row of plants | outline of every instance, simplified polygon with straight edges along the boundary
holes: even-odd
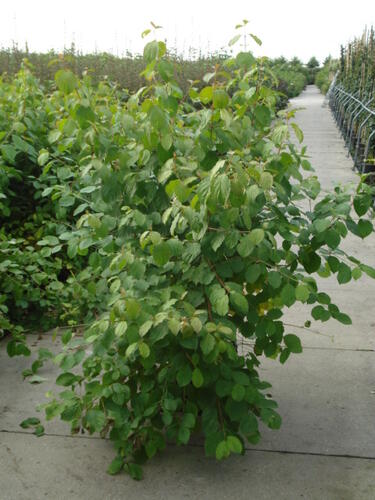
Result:
[[[374,118],[375,108],[374,104],[375,92],[375,34],[374,29],[365,30],[360,38],[355,39],[345,47],[341,47],[340,59],[336,64],[336,81],[344,90],[363,103],[366,107],[358,105],[354,100],[344,101],[338,93],[339,89],[333,94],[331,103],[334,108],[335,115],[355,164],[359,171],[369,173],[368,182],[374,183],[374,165],[375,145],[373,139],[375,131],[375,122]]]
[[[115,457],[107,470],[113,474],[125,469],[135,480],[142,477],[142,464],[172,442],[185,446],[196,433],[203,439],[206,454],[220,460],[233,453],[242,454],[259,441],[262,424],[277,430],[282,422],[268,382],[261,380],[258,370],[263,356],[285,363],[290,356],[302,352],[300,340],[283,321],[283,310],[301,302],[311,307],[311,314],[299,328],[309,329],[312,321],[334,320],[347,325],[352,320],[320,290],[316,278],[334,276],[341,285],[360,278],[363,272],[374,278],[375,270],[344,251],[340,244],[350,232],[362,239],[372,233],[372,191],[362,176],[357,187],[338,186],[330,193],[323,192],[309,162],[293,109],[276,111],[278,93],[268,84],[272,76],[250,52],[243,52],[216,65],[199,84],[192,83],[186,95],[177,82],[175,65],[169,60],[165,44],[155,39],[146,44],[143,55],[146,84],[131,93],[106,80],[94,85],[89,75],[78,78],[71,70],[59,69],[53,87],[45,87],[25,66],[12,81],[0,82],[0,223],[0,330],[10,335],[7,353],[29,355],[26,331],[58,326],[63,348],[58,352],[40,349],[32,366],[22,374],[32,383],[44,382],[37,370],[46,362],[53,361],[59,368],[55,389],[43,407],[47,420],[58,417],[71,425],[72,432],[97,433],[114,441]],[[21,423],[41,436],[45,430],[39,418],[32,417]],[[254,345],[246,353],[237,349],[237,338],[251,339]]]
[[[110,82],[115,82],[130,92],[134,92],[144,85],[144,77],[142,73],[145,64],[142,56],[129,53],[122,57],[107,53],[82,54],[73,45],[60,54],[53,51],[44,54],[29,52],[27,47],[23,51],[16,46],[11,49],[0,49],[0,73],[5,78],[13,77],[17,74],[26,59],[29,63],[34,75],[43,83],[53,81],[55,73],[60,69],[70,70],[80,78],[85,74],[90,74],[94,85],[107,77]],[[264,58],[263,63],[266,69],[273,72],[269,74],[269,85],[281,93],[277,96],[279,109],[286,106],[289,98],[296,97],[305,87],[309,83],[313,83],[311,73],[319,63],[313,57],[305,66],[299,59],[295,58],[289,61],[282,57],[273,60]],[[190,49],[188,58],[184,59],[174,50],[168,51],[168,59],[174,66],[176,81],[186,95],[191,81],[195,81],[199,86],[203,80],[204,75],[209,72],[218,64],[232,57],[229,51],[223,51],[207,55]]]
[[[308,72],[307,68],[297,57],[289,61],[283,57],[279,57],[270,61],[270,67],[277,80],[274,88],[279,92],[278,99],[277,108],[282,109],[286,107],[290,98],[297,97],[304,89],[308,83]]]
[[[339,66],[339,61],[329,56],[325,60],[322,67],[320,68],[315,77],[315,83],[323,94],[326,94],[338,70]]]
[[[372,27],[369,29],[365,29],[361,37],[355,39],[345,47],[341,46],[341,51],[338,78],[339,82],[350,92],[354,92],[358,91],[361,98],[365,96],[373,96],[375,88],[375,35],[374,28]]]
[[[341,46],[339,60],[329,57],[325,60],[323,66],[316,74],[315,82],[322,92],[326,93],[335,74],[337,74],[337,81],[348,91],[352,93],[357,92],[360,98],[369,97],[374,96],[375,68],[375,36],[374,27],[369,29],[365,29],[361,37],[356,38],[345,46]]]

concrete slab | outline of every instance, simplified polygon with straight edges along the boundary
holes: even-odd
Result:
[[[260,372],[263,378],[272,383],[273,387],[269,391],[279,404],[279,410],[283,420],[283,425],[279,431],[264,430],[263,437],[259,447],[263,449],[295,451],[313,453],[352,455],[375,458],[375,353],[344,350],[306,349],[302,354],[292,355],[284,366],[272,360],[264,360]]]
[[[230,498],[238,500],[269,500],[273,499],[284,500],[304,499],[309,500],[367,500],[372,498],[375,490],[375,460],[370,460],[250,451],[243,457],[233,457],[226,461],[218,463],[203,456],[203,450],[198,447],[169,448],[144,467],[144,480],[137,483],[124,474],[112,477],[105,473],[105,465],[113,458],[113,451],[109,443],[98,439],[90,440],[75,438],[44,437],[39,439],[29,435],[0,434],[0,472],[1,498],[5,500],[39,500],[43,499],[60,500],[121,500],[178,500],[182,499],[207,500],[226,500]]]

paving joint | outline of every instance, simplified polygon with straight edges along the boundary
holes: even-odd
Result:
[[[375,460],[375,456],[367,456],[351,454],[329,453],[289,450],[256,448],[245,446],[245,450],[248,452],[269,453],[285,454],[292,455],[315,456],[333,458],[361,459],[366,460]],[[53,433],[47,433],[40,437],[55,437],[65,439],[65,438],[74,439],[82,439],[102,441],[111,441],[107,438],[103,438],[95,436],[69,435],[70,434],[65,435]],[[9,434],[26,435],[38,439],[35,435],[29,432],[16,431],[0,430],[0,433]],[[198,443],[188,443],[185,447],[198,448],[204,449],[204,446]],[[169,443],[169,446],[179,447],[173,443]]]

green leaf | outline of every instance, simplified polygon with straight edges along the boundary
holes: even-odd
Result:
[[[182,203],[186,202],[190,196],[191,192],[191,189],[186,186],[181,180],[177,179],[178,180],[173,180],[168,183],[166,187],[166,193],[167,193],[169,197],[176,196],[178,200]]]
[[[213,95],[213,88],[210,86],[206,86],[200,91],[199,96],[200,101],[204,104],[207,104],[212,101]]]
[[[2,153],[3,158],[13,164],[17,155],[17,153],[18,151],[12,146],[8,144],[5,144],[0,146],[0,149]]]
[[[117,456],[111,463],[107,469],[107,471],[109,474],[114,475],[118,473],[122,469],[124,465],[124,461],[122,457],[121,456]]]
[[[240,431],[244,436],[250,435],[258,431],[258,422],[256,417],[253,413],[249,413],[241,419],[240,424]]]
[[[159,62],[158,66],[158,70],[161,76],[165,82],[167,82],[173,79],[174,75],[174,66],[168,61],[163,59]]]
[[[124,470],[128,472],[132,479],[137,480],[141,480],[143,477],[143,472],[141,466],[135,463],[130,463],[130,462],[125,464],[124,469]]]
[[[46,150],[42,149],[38,157],[38,165],[43,166],[46,164],[49,158],[49,152]]]
[[[171,318],[168,322],[168,326],[169,330],[174,334],[172,335],[177,335],[180,330],[181,326],[181,325],[180,321],[174,318]]]
[[[228,45],[230,46],[232,46],[241,38],[241,34],[239,34],[235,36],[229,41]]]
[[[295,292],[296,299],[302,302],[306,302],[310,295],[310,292],[308,286],[304,284],[300,284],[296,287]]]
[[[217,445],[216,450],[216,458],[217,460],[221,460],[228,457],[230,454],[230,450],[227,442],[226,441],[222,441]]]
[[[291,125],[294,131],[296,136],[299,143],[302,143],[304,139],[304,136],[302,131],[300,127],[295,123],[291,123]]]
[[[274,271],[270,271],[267,275],[268,281],[272,288],[276,289],[279,288],[282,282],[282,277],[281,273]]]
[[[38,375],[31,375],[33,376],[29,377],[28,382],[32,384],[40,384],[47,381],[48,379],[45,378]]]
[[[151,29],[147,29],[145,30],[141,33],[141,37],[143,38],[146,37],[150,32],[151,34]]]
[[[329,229],[325,234],[325,240],[328,246],[333,249],[337,248],[340,243],[340,237],[339,233],[335,230],[333,229]]]
[[[291,284],[287,284],[282,288],[280,296],[284,304],[288,307],[289,307],[294,304],[295,300],[296,300],[295,289]]]
[[[77,87],[78,83],[76,78],[74,74],[69,70],[60,70],[56,72],[55,77],[55,81],[58,88],[61,91],[65,94],[68,94],[72,92]]]
[[[319,219],[315,220],[313,225],[314,225],[315,230],[319,233],[324,232],[330,226],[331,222],[328,218],[323,218],[325,219]]]
[[[284,364],[290,356],[291,352],[288,348],[284,348],[286,349],[283,349],[280,355],[280,357],[279,359],[281,364]]]
[[[311,312],[312,317],[316,320],[320,320],[323,322],[328,320],[331,316],[330,312],[320,305],[314,307]]]
[[[339,284],[344,284],[350,281],[352,277],[351,271],[350,267],[345,264],[341,262],[339,266],[337,278]]]
[[[79,105],[75,110],[75,117],[79,124],[81,128],[85,128],[89,126],[91,122],[92,123],[96,121],[96,116],[94,112],[91,107]]]
[[[245,258],[251,254],[254,249],[254,245],[250,235],[246,235],[246,236],[241,237],[240,242],[237,247],[238,254],[242,257]]]
[[[319,270],[321,264],[321,260],[320,256],[316,254],[311,248],[305,250],[305,249],[300,251],[299,256],[300,261],[305,269],[309,274],[311,274]]]
[[[199,318],[195,317],[191,319],[190,323],[196,333],[198,333],[201,331],[202,327],[202,323]]]
[[[168,152],[172,145],[172,136],[169,134],[164,134],[161,138],[161,144],[163,148]]]
[[[61,197],[59,201],[60,206],[63,207],[70,207],[74,205],[75,203],[75,199],[74,197],[69,195],[64,195],[66,196]]]
[[[352,276],[354,280],[358,280],[362,276],[362,272],[360,268],[359,267],[352,269]]]
[[[200,344],[201,349],[203,353],[203,354],[207,356],[214,348],[216,344],[215,338],[209,333],[207,333],[204,337]]]
[[[40,437],[44,435],[45,434],[45,430],[43,425],[38,425],[35,429],[33,434],[34,434],[38,437]]]
[[[172,257],[172,253],[170,247],[165,241],[153,246],[153,257],[154,261],[157,265],[162,267],[163,266],[168,263],[171,257]]]
[[[368,220],[360,219],[357,225],[357,227],[358,235],[363,239],[369,235],[373,232],[373,227],[372,223]]]
[[[214,178],[212,186],[212,195],[216,201],[225,204],[229,198],[231,187],[230,181],[227,175],[221,174]]]
[[[233,387],[231,394],[233,400],[238,401],[238,402],[243,400],[245,396],[246,392],[246,391],[245,387],[239,384],[235,384]]]
[[[249,52],[241,52],[237,54],[236,59],[236,64],[240,67],[248,69],[254,64],[255,64],[256,60],[253,55]]]
[[[214,237],[211,242],[211,246],[215,253],[218,250],[224,241],[226,236],[225,232],[218,232]]]
[[[332,272],[335,273],[338,271],[340,262],[339,261],[336,257],[330,256],[329,256],[327,260],[327,261]]]
[[[86,424],[90,431],[91,432],[99,432],[104,428],[106,421],[106,417],[103,411],[96,409],[92,409],[87,412],[85,419],[86,423]]]
[[[225,108],[228,106],[229,100],[229,96],[225,90],[221,89],[217,89],[213,91],[213,104],[214,108],[221,109]]]
[[[142,324],[142,325],[139,330],[139,333],[141,337],[144,337],[147,333],[152,327],[153,325],[153,321],[151,320],[149,320]]]
[[[364,272],[370,277],[374,279],[375,279],[375,269],[372,267],[364,264],[360,264],[360,269]]]
[[[230,295],[230,302],[234,309],[241,314],[246,315],[247,311],[248,313],[249,307],[248,302],[246,297],[240,293],[236,292],[231,292]]]
[[[67,330],[62,334],[61,339],[62,343],[65,345],[71,340],[72,336],[72,330]]]
[[[271,114],[269,109],[266,105],[260,104],[262,105],[257,105],[254,110],[254,114],[257,121],[262,127],[266,127],[270,126],[271,122]]]
[[[159,45],[157,41],[153,40],[145,45],[143,53],[144,60],[145,60],[148,65],[158,58],[159,52]]]
[[[252,230],[249,235],[249,238],[252,244],[255,246],[259,245],[263,240],[265,235],[264,230],[259,228]]]
[[[148,345],[144,342],[140,342],[138,346],[140,355],[144,358],[148,358],[150,355],[150,349]]]
[[[215,312],[220,315],[223,316],[227,315],[229,310],[229,300],[224,289],[219,286],[215,286],[212,290],[209,297],[214,311]]]
[[[155,442],[153,441],[149,441],[145,444],[145,448],[146,454],[149,459],[153,457],[156,453],[157,452],[157,448]]]
[[[262,172],[259,182],[260,186],[265,190],[270,190],[273,184],[273,177],[271,173],[267,172]]]
[[[172,412],[176,411],[178,406],[178,402],[176,400],[167,398],[167,399],[164,400],[164,406],[166,410]]]
[[[192,379],[192,371],[189,365],[185,364],[177,373],[176,379],[179,386],[182,387],[189,385]]]
[[[156,105],[154,105],[150,108],[149,113],[149,115],[152,126],[159,132],[164,132],[164,133],[168,132],[169,126],[168,119],[166,114],[163,109]]]
[[[66,387],[71,385],[75,383],[78,379],[78,378],[75,374],[68,372],[67,372],[59,375],[56,380],[56,384],[62,386]]]
[[[133,299],[127,299],[125,303],[126,311],[128,316],[130,320],[135,320],[138,316],[140,312],[141,308],[140,304],[135,300]]]
[[[190,436],[190,430],[186,427],[182,426],[179,428],[178,435],[178,439],[179,443],[186,444],[189,442]]]
[[[40,420],[38,418],[34,417],[31,417],[24,420],[20,423],[20,426],[25,429],[27,428],[36,426],[40,424]]]
[[[352,324],[352,320],[351,319],[348,315],[344,313],[339,312],[337,313],[332,314],[333,318],[334,318],[343,324],[347,325],[351,325]]]
[[[256,43],[256,44],[260,46],[262,45],[262,41],[255,35],[250,33],[250,35]]]
[[[293,334],[288,334],[284,336],[284,340],[285,344],[291,353],[301,353],[302,351],[302,346],[299,337]]]
[[[192,429],[195,427],[196,419],[193,413],[185,413],[183,416],[181,424],[184,427],[188,427],[186,428]]]
[[[328,305],[329,304],[331,303],[331,299],[329,295],[323,292],[321,292],[317,294],[317,299],[319,303]]]
[[[372,198],[370,194],[366,195],[359,195],[355,196],[353,202],[354,208],[358,216],[361,217],[366,214],[366,213],[370,207],[372,202]]]
[[[192,382],[194,387],[199,388],[203,385],[204,381],[204,379],[202,373],[199,368],[195,368],[193,371],[192,376]]]
[[[245,276],[246,282],[251,284],[255,283],[261,274],[261,268],[259,264],[253,264],[248,267],[246,271]]]
[[[127,329],[128,326],[126,321],[121,321],[116,325],[115,330],[115,335],[118,337],[122,337],[125,333]]]
[[[241,454],[243,450],[243,446],[240,440],[236,436],[230,435],[231,436],[227,436],[226,440],[228,447],[231,453],[232,452],[237,454]]]

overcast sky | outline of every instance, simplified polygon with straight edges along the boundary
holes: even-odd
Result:
[[[0,18],[0,46],[9,47],[15,42],[22,48],[27,41],[30,50],[45,51],[52,49],[61,50],[75,42],[77,48],[85,52],[97,50],[122,55],[128,50],[134,53],[141,52],[144,44],[139,34],[153,21],[164,26],[158,37],[167,39],[169,47],[176,47],[180,53],[187,53],[188,47],[201,48],[202,52],[213,51],[226,46],[235,33],[234,26],[244,18],[249,20],[249,30],[263,40],[263,45],[259,50],[253,42],[246,45],[258,55],[298,57],[306,62],[313,54],[321,61],[329,54],[338,57],[340,44],[360,35],[365,27],[375,23],[375,0],[340,1],[320,0],[305,1],[301,0],[179,0],[48,0],[8,0],[1,3]],[[240,41],[235,47],[236,51],[242,47]]]

